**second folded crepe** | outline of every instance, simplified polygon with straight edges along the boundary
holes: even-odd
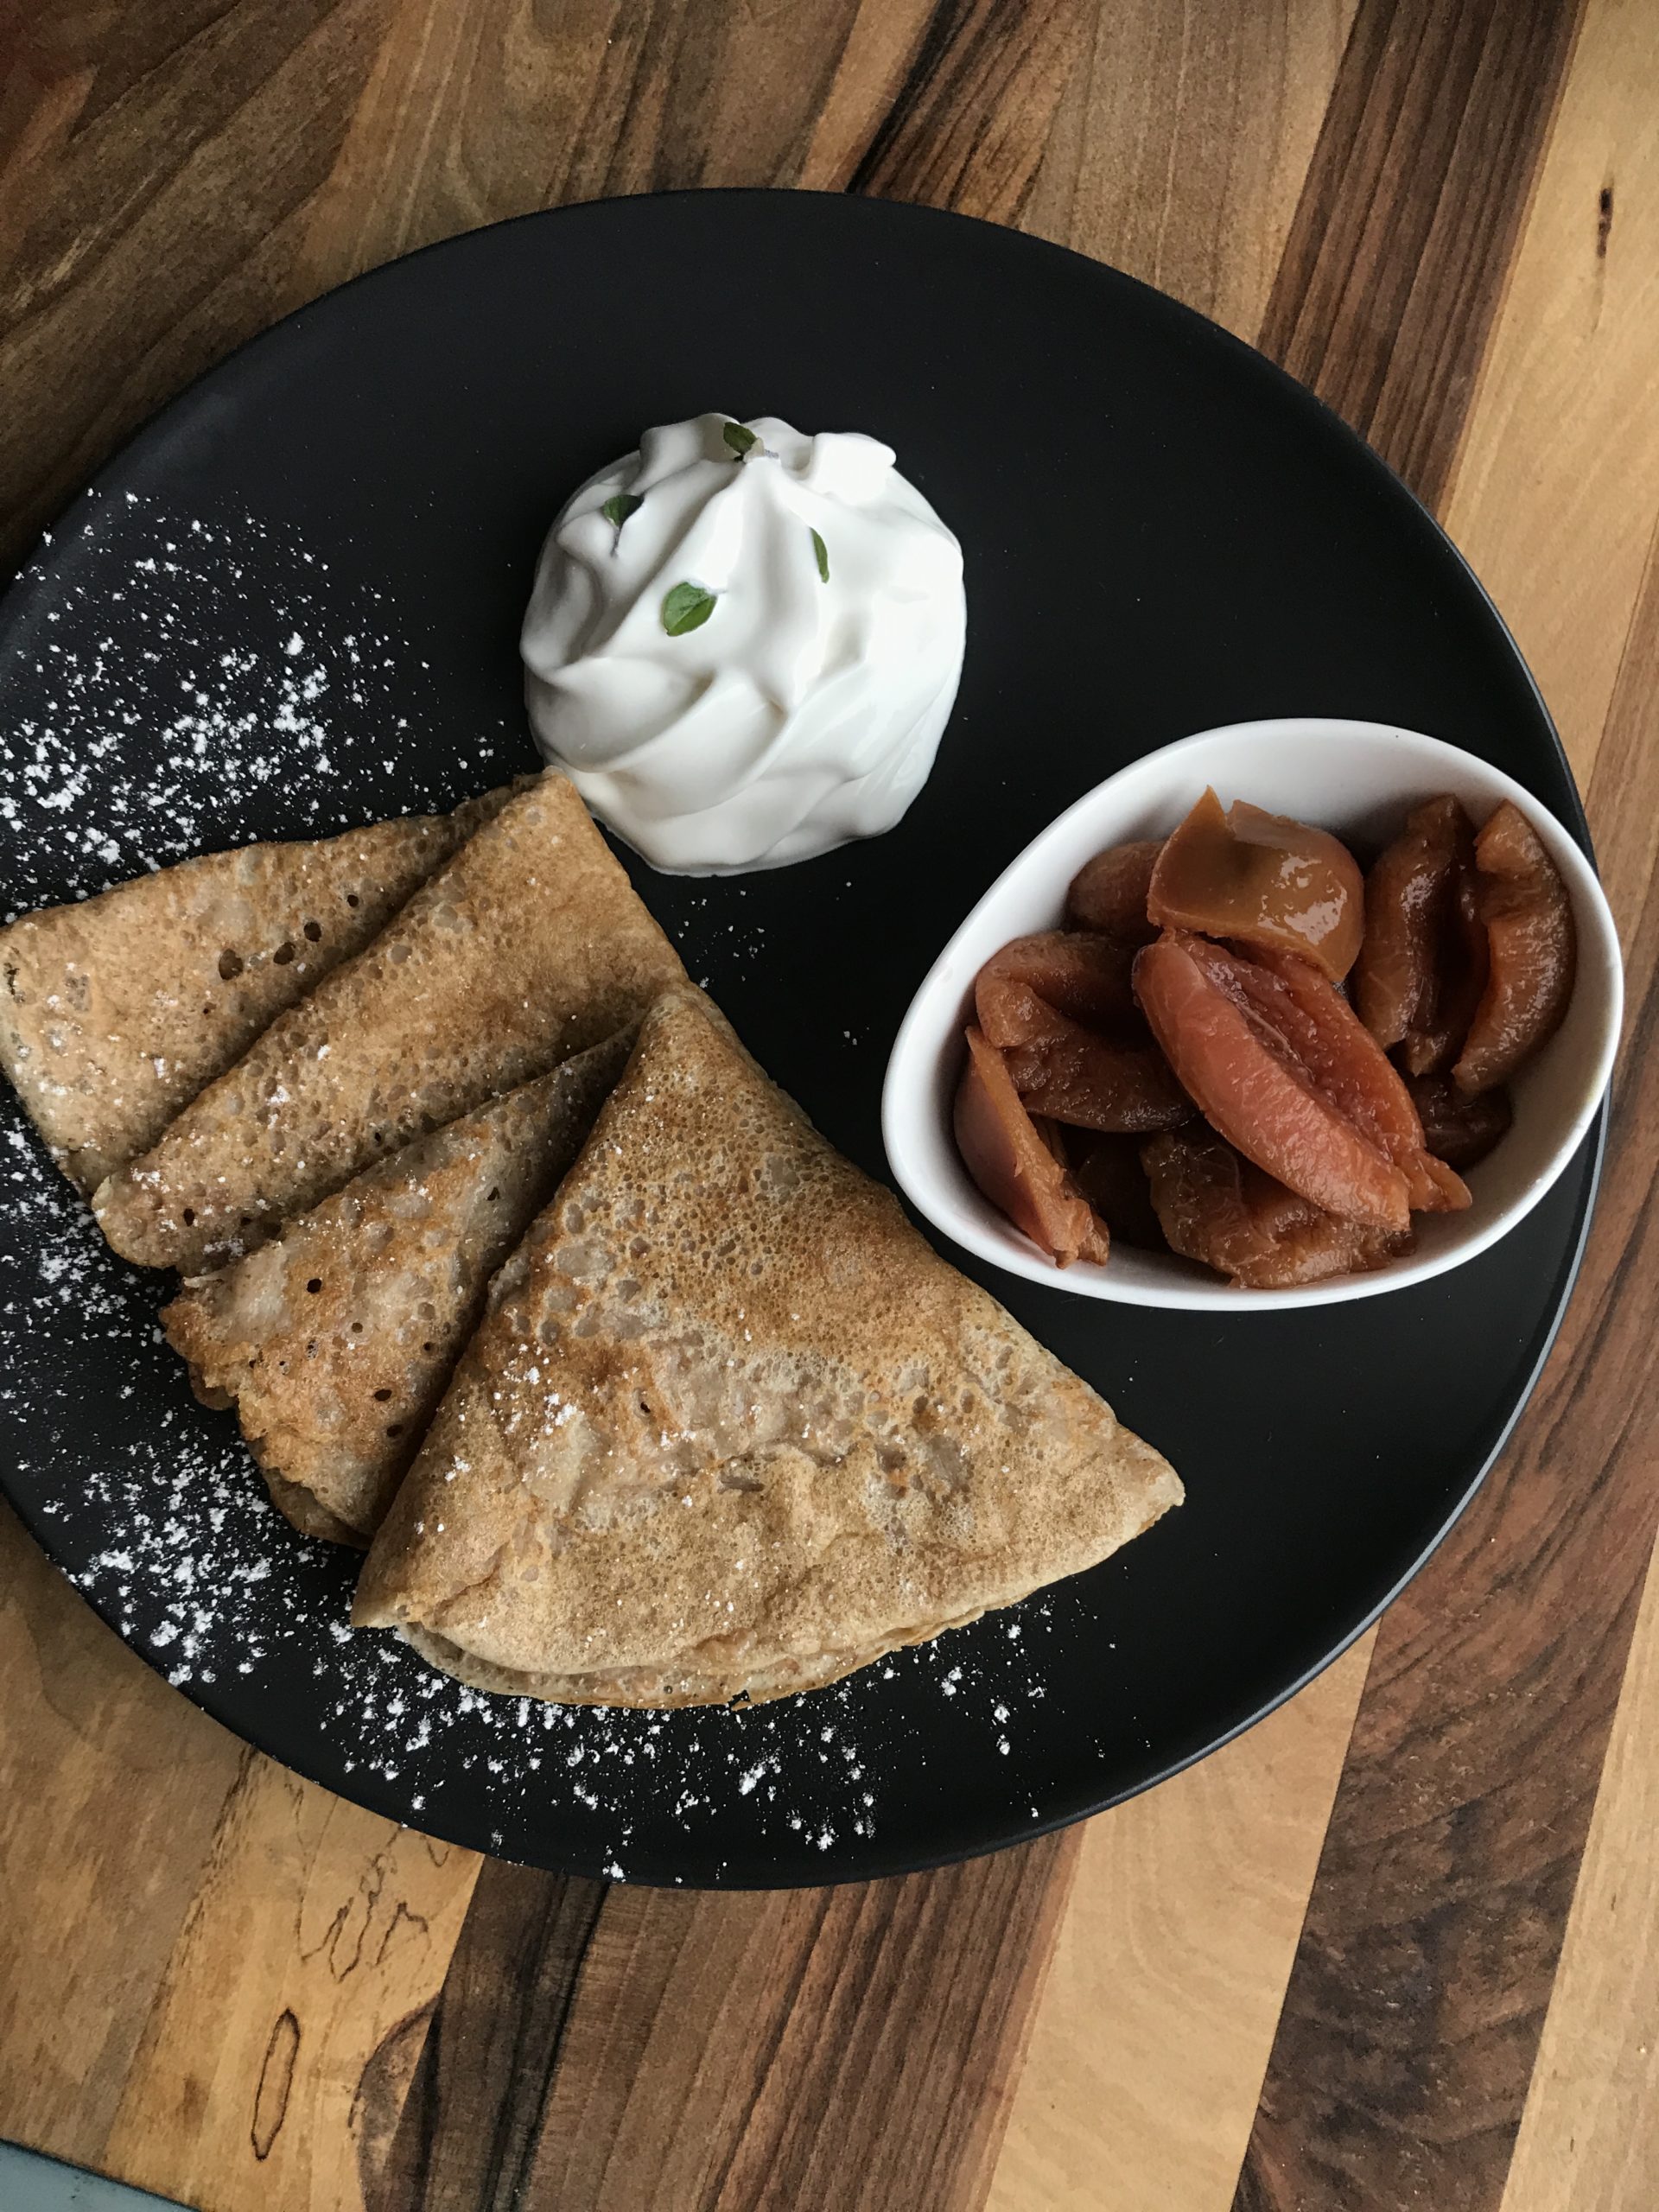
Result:
[[[376,939],[274,1022],[239,1061],[188,1105],[149,1150],[98,1189],[93,1206],[110,1243],[125,1258],[195,1274],[251,1249],[377,1159],[636,1021],[663,986],[683,974],[677,956],[605,844],[572,785],[550,772],[513,797],[413,897]]]
[[[484,1319],[365,1564],[353,1617],[358,1627],[394,1626],[433,1662],[486,1689],[563,1701],[660,1706],[766,1698],[826,1683],[899,1644],[922,1640],[1103,1560],[1181,1497],[1175,1472],[1088,1388],[924,1242],[891,1197],[839,1155],[755,1065],[707,999],[683,985],[664,995],[646,1017],[632,1062],[563,1185],[496,1278]]]
[[[233,1406],[275,1503],[307,1533],[363,1546],[378,1525],[477,1319],[489,1280],[570,1166],[626,1058],[632,1034],[626,1031],[376,1165],[243,1261],[189,1283],[161,1315],[167,1338],[189,1363],[197,1395],[210,1406]]]

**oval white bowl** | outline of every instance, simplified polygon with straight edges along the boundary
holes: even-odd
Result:
[[[1308,716],[1239,724],[1185,738],[1136,761],[1076,802],[1016,857],[957,930],[916,995],[897,1035],[884,1083],[882,1133],[899,1185],[928,1220],[963,1247],[1024,1277],[1083,1296],[1144,1306],[1231,1312],[1297,1307],[1370,1296],[1427,1280],[1481,1253],[1522,1217],[1557,1179],[1589,1128],[1611,1075],[1622,1016],[1622,967],[1613,919],[1592,869],[1572,836],[1515,779],[1452,745],[1392,726]],[[1069,881],[1088,859],[1109,845],[1168,834],[1209,785],[1226,804],[1240,798],[1374,848],[1398,831],[1410,806],[1444,791],[1458,795],[1479,824],[1504,798],[1515,800],[1535,826],[1568,886],[1577,925],[1578,968],[1573,998],[1563,1026],[1512,1086],[1515,1124],[1494,1152],[1466,1176],[1474,1204],[1461,1214],[1415,1217],[1416,1251],[1375,1271],[1279,1291],[1236,1288],[1192,1262],[1115,1244],[1109,1262],[1058,1268],[984,1198],[964,1169],[951,1135],[951,1103],[962,1066],[972,983],[982,963],[1013,938],[1059,925]]]

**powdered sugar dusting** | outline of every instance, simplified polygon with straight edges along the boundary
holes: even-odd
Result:
[[[168,516],[128,493],[116,504],[88,493],[64,527],[80,540],[67,578],[59,577],[49,543],[22,574],[6,612],[24,640],[5,672],[6,713],[0,727],[0,821],[12,835],[5,880],[6,912],[95,892],[150,867],[248,841],[248,801],[274,785],[283,791],[285,836],[323,835],[391,814],[438,810],[512,772],[502,763],[525,750],[516,729],[467,733],[442,779],[423,772],[410,737],[439,715],[429,667],[416,646],[396,633],[378,590],[334,576],[329,563],[251,516],[230,525]],[[133,557],[130,533],[140,521],[151,551]]]
[[[1007,1789],[1013,1819],[1028,1811],[1006,1760],[1020,1728],[1042,1726],[1044,1600],[891,1658],[828,1690],[751,1709],[633,1713],[484,1695],[433,1671],[396,1639],[348,1628],[356,1555],[298,1534],[274,1510],[231,1418],[198,1407],[156,1323],[172,1284],[116,1260],[8,1094],[0,1110],[0,1449],[18,1503],[79,1588],[177,1687],[283,1758],[412,1823],[517,1856],[661,1879],[753,1878],[771,1867],[822,1878],[879,1852],[886,1807],[956,1777],[966,1767]],[[421,655],[371,591],[257,520],[211,525],[88,499],[70,519],[79,556],[60,575],[48,548],[9,605],[0,683],[0,815],[6,912],[94,892],[142,868],[266,834],[322,834],[390,813],[442,807],[513,772],[526,750],[516,727],[434,745],[438,696]],[[712,933],[743,919],[737,899],[724,915],[695,911]],[[764,940],[752,932],[741,957],[765,959]]]
[[[830,1861],[837,1845],[874,1841],[879,1832],[884,1777],[896,1757],[912,1763],[943,1749],[918,1722],[918,1688],[932,1686],[940,1707],[972,1706],[969,1739],[994,1758],[1044,1691],[999,1621],[884,1660],[868,1676],[905,1693],[873,1700],[866,1677],[766,1707],[662,1714],[563,1707],[482,1694],[430,1669],[395,1638],[348,1628],[355,1556],[296,1533],[272,1507],[231,1418],[197,1407],[155,1323],[168,1287],[116,1260],[8,1101],[0,1139],[0,1186],[10,1233],[0,1252],[0,1416],[21,1496],[79,1588],[174,1683],[303,1767],[321,1744],[347,1789],[367,1783],[372,1801],[442,1833],[476,1825],[462,1805],[486,1800],[492,1847],[512,1855],[557,1857],[568,1835],[572,1855],[630,1871],[637,1831],[650,1834],[650,1872],[660,1879],[665,1825],[701,1870],[720,1867],[739,1807],[743,1853],[804,1846]],[[90,1435],[83,1402],[93,1378],[105,1411]],[[1047,1618],[1039,1601],[1019,1609],[1027,1634]]]

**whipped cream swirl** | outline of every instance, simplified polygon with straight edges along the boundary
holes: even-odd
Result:
[[[927,778],[957,691],[964,645],[965,607],[961,546],[879,440],[856,433],[804,434],[772,416],[742,424],[714,413],[645,432],[639,449],[598,473],[571,494],[544,543],[522,635],[531,720],[543,757],[569,773],[595,814],[658,868],[679,874],[726,874],[786,864],[886,830],[899,819]]]

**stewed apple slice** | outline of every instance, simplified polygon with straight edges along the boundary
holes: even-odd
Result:
[[[1433,1020],[1446,946],[1454,925],[1453,906],[1462,861],[1472,861],[1473,826],[1456,797],[1446,795],[1429,800],[1408,815],[1403,832],[1382,852],[1364,880],[1364,934],[1352,976],[1356,1003],[1365,1027],[1384,1049],[1400,1045],[1412,1031],[1425,1031]]]
[[[1244,963],[1185,931],[1170,929],[1136,956],[1135,991],[1158,1042],[1179,1082],[1217,1132],[1267,1173],[1325,1211],[1389,1231],[1404,1231],[1410,1217],[1410,1185],[1403,1170],[1319,1088],[1284,1039],[1255,1010],[1237,971]]]
[[[1491,963],[1487,935],[1480,913],[1481,895],[1474,857],[1472,829],[1460,852],[1446,926],[1438,949],[1435,979],[1423,1024],[1408,1029],[1398,1050],[1402,1066],[1413,1077],[1446,1072],[1459,1057],[1487,985]]]
[[[1408,1086],[1423,1126],[1425,1144],[1429,1152],[1457,1172],[1471,1167],[1487,1156],[1512,1125],[1512,1110],[1507,1091],[1500,1086],[1468,1097],[1458,1091],[1449,1077],[1441,1074],[1411,1078]]]
[[[1455,796],[1441,794],[1413,811],[1402,835],[1383,850],[1365,880],[1365,933],[1353,976],[1357,1008],[1368,1029],[1385,1048],[1397,1049],[1402,1065],[1413,1076],[1443,1071],[1458,1057],[1484,988],[1489,964],[1485,931],[1478,918],[1474,827]]]
[[[1406,1174],[1414,1211],[1460,1211],[1471,1205],[1470,1194],[1457,1175],[1427,1147],[1421,1120],[1404,1081],[1339,990],[1300,957],[1262,950],[1254,961],[1233,960],[1230,969],[1257,1012],[1284,1042],[1317,1088]]]
[[[1150,1139],[1141,1148],[1154,1211],[1170,1247],[1251,1288],[1279,1288],[1321,1281],[1338,1274],[1370,1269],[1412,1247],[1409,1229],[1396,1233],[1338,1218],[1268,1177],[1212,1130],[1198,1123],[1190,1128]]]
[[[976,982],[976,1012],[987,1042],[1004,1052],[1008,1072],[1028,1111],[1077,1127],[1107,1132],[1142,1134],[1178,1125],[1192,1111],[1147,1030],[1130,989],[1131,947],[1082,932],[1048,932],[1013,941],[985,964]]]
[[[1519,810],[1506,799],[1476,837],[1475,855],[1479,883],[1479,910],[1490,953],[1490,973],[1453,1073],[1455,1086],[1465,1096],[1484,1091],[1511,1077],[1553,1034],[1565,1016],[1576,969],[1576,933],[1569,893],[1541,842]]]
[[[1152,873],[1147,896],[1147,913],[1154,923],[1250,944],[1294,951],[1310,960],[1332,981],[1346,976],[1359,949],[1363,923],[1363,884],[1357,865],[1344,846],[1330,833],[1238,801],[1224,812],[1213,790],[1207,790],[1165,843]]]
[[[1066,897],[1065,918],[1068,928],[1101,932],[1136,947],[1157,935],[1157,926],[1147,916],[1147,897],[1153,873],[1163,846],[1162,839],[1132,842],[1108,849],[1089,861],[1072,880]]]
[[[1104,1031],[1139,1020],[1132,989],[1133,947],[1084,931],[1050,931],[1016,938],[1002,947],[980,970],[974,988],[979,1023],[993,1043],[1001,1046],[1027,1040],[1027,993],[1072,1020]]]
[[[1147,1175],[1140,1156],[1144,1140],[1128,1135],[1100,1135],[1072,1132],[1063,1135],[1072,1179],[1115,1239],[1141,1249],[1166,1250],[1168,1246],[1152,1203]]]
[[[1142,1135],[1178,1127],[1192,1117],[1192,1107],[1155,1044],[1120,1047],[1076,1025],[1065,1023],[1064,1032],[1008,1051],[1005,1055],[1009,1075],[1027,1110],[1075,1128],[1106,1134]],[[1064,1018],[1056,1017],[1057,1033]]]
[[[967,1030],[968,1058],[956,1095],[953,1120],[957,1145],[975,1183],[993,1205],[1063,1268],[1078,1258],[1102,1262],[1108,1257],[1109,1236],[1018,1096],[1001,1055],[975,1026]]]

